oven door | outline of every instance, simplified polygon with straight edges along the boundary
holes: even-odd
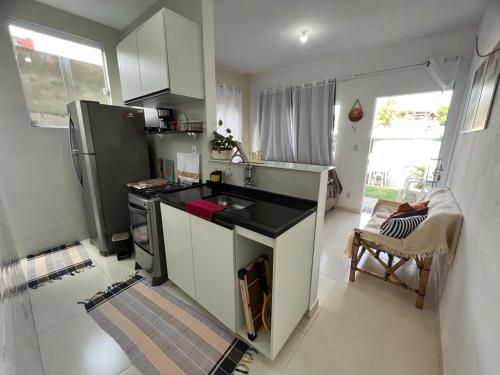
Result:
[[[133,203],[129,203],[129,207],[131,227],[130,228],[133,240],[134,243],[142,249],[152,255],[153,255],[152,237],[151,228],[151,222],[150,211],[142,207],[138,206]]]

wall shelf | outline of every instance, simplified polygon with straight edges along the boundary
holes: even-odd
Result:
[[[145,132],[145,134],[159,135],[160,134],[190,134],[203,133],[203,131],[186,131],[169,130],[161,132],[154,133],[156,132]]]
[[[274,168],[299,171],[308,172],[320,173],[324,171],[330,170],[336,168],[333,166],[328,166],[314,165],[294,163],[281,162],[269,161],[263,161],[262,163],[258,163],[250,162],[252,165],[260,167]],[[208,162],[213,163],[229,163],[229,160],[209,159],[208,158]],[[235,165],[244,165],[238,161],[231,164]]]
[[[184,134],[189,136],[193,138],[194,139],[196,139],[197,135],[203,133],[203,131],[174,131],[170,130],[170,131],[159,132],[157,133],[147,132],[143,132],[147,135],[160,136],[158,137],[162,138],[166,135],[171,134]]]

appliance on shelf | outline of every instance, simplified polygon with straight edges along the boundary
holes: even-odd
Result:
[[[162,107],[158,107],[157,110],[158,117],[160,120],[160,128],[163,128],[167,130],[171,130],[171,127],[170,122],[174,119],[173,110],[169,108]]]
[[[77,178],[82,190],[85,211],[91,243],[98,247],[101,254],[106,256],[113,252],[112,235],[128,230],[130,224],[127,206],[128,196],[127,182],[149,179],[149,169],[148,147],[143,132],[145,122],[143,109],[98,104],[98,102],[76,100],[67,105],[69,116],[69,138],[71,155]]]
[[[174,115],[174,110],[166,107],[159,107],[157,108],[141,108],[144,110],[145,122],[144,132],[147,134],[159,134],[161,135],[167,133],[181,133],[193,135],[196,133],[203,133],[203,122],[198,120],[188,120],[187,116],[182,112],[178,114],[177,119]]]
[[[146,188],[136,188],[137,183],[130,184],[128,197],[129,203],[130,223],[131,221],[130,229],[132,236],[134,246],[136,267],[138,266],[152,275],[152,286],[159,285],[168,279],[165,251],[160,208],[160,194],[185,189],[193,186],[194,184],[166,183],[161,186]]]

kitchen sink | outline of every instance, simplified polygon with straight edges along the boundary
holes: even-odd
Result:
[[[233,195],[225,194],[218,194],[204,199],[224,206],[227,208],[238,209],[244,209],[249,207],[255,204],[256,202],[238,197]]]

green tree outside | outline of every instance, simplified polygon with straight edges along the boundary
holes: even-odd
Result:
[[[390,99],[391,100],[388,100],[386,104],[377,114],[377,119],[380,125],[384,126],[385,127],[391,126],[393,120],[397,112],[393,109],[394,105],[394,100]]]
[[[443,105],[439,107],[436,112],[436,118],[438,122],[441,126],[445,126],[448,114],[449,107]]]

